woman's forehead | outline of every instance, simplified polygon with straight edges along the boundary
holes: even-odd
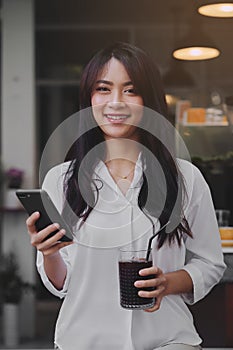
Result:
[[[98,74],[97,72],[97,76],[96,80],[98,80],[107,76],[113,72],[114,72],[120,75],[120,74],[123,75],[128,78],[129,76],[129,75],[126,68],[123,63],[119,60],[113,57],[106,62],[102,68],[100,68]]]

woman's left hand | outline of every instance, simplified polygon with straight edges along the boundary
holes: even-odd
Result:
[[[140,276],[154,275],[157,277],[146,280],[139,280],[134,283],[135,287],[142,289],[149,287],[155,287],[155,290],[151,291],[147,291],[141,290],[138,293],[140,297],[149,298],[155,298],[155,305],[151,308],[145,310],[143,311],[149,312],[153,312],[159,309],[162,299],[163,298],[165,294],[166,284],[166,278],[163,272],[160,268],[153,266],[153,267],[140,270],[139,272]]]

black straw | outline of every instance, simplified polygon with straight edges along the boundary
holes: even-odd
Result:
[[[159,233],[160,232],[170,223],[170,219],[166,224],[161,227],[155,234],[150,237],[148,244],[146,257],[146,261],[150,260],[149,259],[149,257],[151,249],[152,241]]]

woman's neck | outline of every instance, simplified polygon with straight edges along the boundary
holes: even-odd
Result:
[[[125,163],[130,162],[136,163],[138,156],[140,152],[140,146],[138,142],[127,139],[109,139],[105,141],[106,143],[106,157],[105,161],[106,163],[110,161],[111,161],[112,165],[113,163],[118,164],[119,167],[121,163]]]
[[[107,151],[106,156],[105,163],[112,177],[124,195],[126,194],[134,176],[135,165],[137,161],[140,150],[138,142],[132,140],[126,139],[107,139],[106,142],[106,149]]]

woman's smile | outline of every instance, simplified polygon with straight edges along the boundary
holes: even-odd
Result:
[[[128,115],[124,114],[112,114],[108,113],[110,114],[104,114],[104,117],[107,118],[108,121],[113,123],[120,124],[118,123],[123,123],[127,120],[126,119],[130,118],[130,117],[129,113]]]

